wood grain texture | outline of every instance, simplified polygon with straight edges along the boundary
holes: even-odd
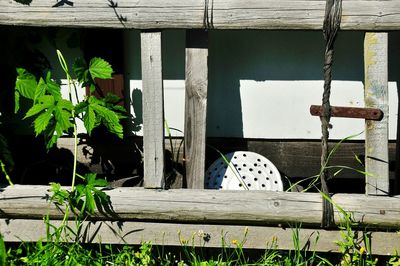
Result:
[[[366,121],[365,159],[366,171],[366,194],[384,195],[389,193],[389,163],[388,140],[388,115],[389,111],[388,100],[388,33],[377,33],[367,32],[365,35],[364,47],[365,81],[365,106],[371,108],[378,108],[382,110],[384,114],[382,121]]]
[[[319,226],[322,213],[322,199],[319,193],[302,193],[259,191],[227,191],[205,190],[187,190],[183,189],[171,190],[149,190],[141,188],[120,188],[105,191],[111,198],[114,213],[98,213],[91,219],[102,220],[127,221],[140,221],[217,224],[238,225],[284,225],[301,223],[303,227]],[[400,196],[390,197],[368,196],[361,194],[337,194],[332,197],[333,201],[346,211],[352,213],[356,221],[371,228],[393,228],[398,229],[400,225]],[[47,213],[54,219],[62,219],[63,215],[61,211],[46,201],[48,193],[48,186],[17,186],[7,187],[0,194],[0,218],[40,219]],[[335,209],[335,220],[338,224],[341,219],[341,213]]]
[[[164,185],[164,112],[163,89],[162,64],[161,51],[161,32],[141,32],[141,49],[143,92],[143,136],[144,158],[144,186],[147,188],[162,188]]]
[[[48,0],[33,1],[29,6],[20,4],[12,0],[1,0],[0,5],[0,24],[7,25],[83,27],[132,28],[140,29],[183,28],[181,29],[204,28],[204,17],[205,11],[204,0],[123,0],[113,1],[117,5],[111,6],[109,1],[99,0],[85,0],[73,1],[73,6],[64,5],[59,7],[52,7],[56,1]],[[286,29],[320,30],[323,23],[325,0],[250,0],[246,1],[236,0],[212,0],[208,8],[208,22],[211,27],[217,29]],[[343,15],[341,28],[345,30],[400,30],[400,2],[396,0],[345,0],[343,4]]]
[[[206,135],[207,105],[208,73],[208,33],[205,31],[189,30],[187,33],[186,50],[185,79],[185,153],[186,175],[188,188],[197,189],[204,188],[205,167]]]
[[[256,152],[266,157],[285,175],[292,179],[299,179],[313,176],[319,172],[320,166],[320,142],[317,140],[313,141],[297,140],[273,140],[230,138],[207,138],[207,143],[224,153],[236,151],[249,151]],[[364,141],[349,141],[343,142],[332,157],[330,165],[339,166],[335,171],[341,166],[344,166],[362,171],[364,170],[364,166],[357,162],[356,155],[363,160],[365,152]],[[136,161],[130,150],[137,145],[141,148],[143,141],[142,137],[130,137],[124,139],[123,143],[114,144],[106,143],[102,143],[100,149],[110,155],[117,156],[116,160],[122,165],[132,167]],[[354,170],[344,169],[331,181],[338,185],[338,189],[333,192],[358,193],[364,193],[365,182],[364,183],[365,176],[361,173]],[[92,164],[91,155],[83,152],[88,146],[83,144],[78,146],[78,161],[86,165],[90,170],[100,174],[104,173],[101,168],[101,164]],[[394,181],[395,169],[395,155],[396,143],[390,141],[389,146],[389,157],[390,165],[389,169],[390,179]],[[206,163],[205,167],[208,168],[220,155],[213,149],[209,147],[206,150]],[[65,148],[72,151],[74,147],[72,138],[61,138],[56,145],[60,148]],[[357,180],[364,185],[359,186],[360,190],[354,191],[355,187],[348,184],[348,179],[352,179]],[[174,150],[178,149],[182,139],[173,139]],[[181,163],[183,158],[183,148],[178,156]],[[170,144],[169,140],[165,140],[165,148],[168,149]],[[329,148],[333,148],[336,142],[331,142]],[[27,180],[32,180],[28,176]]]
[[[222,247],[222,236],[226,247],[236,247],[231,241],[236,240],[240,242],[244,239],[243,248],[264,249],[271,247],[273,239],[276,240],[278,250],[294,250],[291,228],[277,227],[229,225],[189,224],[141,222],[124,221],[126,222],[98,221],[96,222],[84,222],[82,233],[86,232],[83,242],[109,244],[140,244],[148,240],[154,245],[180,246],[185,244],[191,246],[211,248]],[[41,240],[45,241],[46,229],[42,220],[13,219],[0,219],[0,232],[6,242],[34,241]],[[334,242],[342,239],[339,231],[330,231],[319,229],[304,229],[300,229],[300,247],[310,251],[339,252],[339,246]],[[372,253],[378,255],[394,255],[396,250],[400,251],[400,234],[387,232],[371,232]],[[75,228],[75,224],[70,221],[69,228]],[[60,224],[59,220],[51,223],[56,226]],[[363,233],[358,232],[360,241]],[[320,239],[316,242],[317,235]]]

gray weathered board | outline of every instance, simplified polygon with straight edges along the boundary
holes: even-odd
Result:
[[[239,138],[208,138],[207,143],[211,146],[216,148],[223,153],[228,153],[234,151],[249,151],[256,152],[266,157],[273,162],[276,167],[284,174],[291,178],[301,178],[313,176],[319,172],[320,166],[320,152],[321,146],[320,141],[292,140],[291,141],[283,140],[237,139]],[[125,139],[123,143],[102,143],[100,148],[108,159],[112,161],[118,161],[120,165],[133,166],[139,159],[132,156],[132,150],[135,145],[142,146],[142,137],[131,137]],[[331,162],[331,166],[338,166],[337,170],[342,166],[360,170],[364,170],[364,166],[356,160],[356,155],[362,159],[365,152],[363,141],[343,142],[332,157]],[[91,171],[98,173],[103,173],[100,164],[93,163],[91,154],[84,154],[84,149],[88,148],[85,144],[79,145],[78,156],[78,161],[89,167]],[[354,170],[349,169],[345,169],[337,174],[335,178],[357,179],[363,179],[364,175]],[[390,177],[394,180],[395,143],[391,142],[389,145]],[[214,149],[210,147],[206,149],[206,168],[221,156]],[[57,144],[58,147],[73,150],[73,139],[69,138],[60,138]],[[172,143],[175,151],[179,150],[182,139],[173,139]],[[183,149],[180,149],[179,162],[182,162],[183,156]],[[166,149],[170,149],[170,141],[166,139],[165,144]],[[333,148],[335,144],[331,143],[329,148]],[[360,180],[360,184],[365,182]],[[350,186],[347,191],[351,191]]]
[[[385,195],[389,194],[389,161],[388,138],[388,115],[389,111],[388,100],[388,33],[379,33],[367,32],[365,35],[364,47],[365,81],[365,106],[371,108],[378,108],[382,110],[384,114],[383,119],[379,121],[366,120],[365,160],[366,182],[366,194]]]
[[[144,158],[144,186],[147,188],[162,188],[164,185],[164,112],[163,89],[162,63],[161,48],[161,32],[141,32],[141,55],[142,69],[143,91],[143,147],[145,155]]]
[[[135,28],[140,29],[163,28],[203,28],[205,24],[217,29],[322,29],[325,7],[325,0],[249,0],[245,1],[239,0],[217,0],[209,1],[208,12],[208,21],[204,21],[205,9],[205,1],[201,0],[118,0],[113,7],[110,1],[98,0],[84,0],[74,1],[72,6],[65,4],[58,7],[52,7],[57,3],[52,0],[43,0],[33,1],[27,6],[12,0],[0,0],[0,25],[58,26],[75,27]],[[400,30],[400,0],[345,0],[343,4],[343,16],[341,26],[342,30]]]
[[[92,219],[99,220],[136,221],[140,220],[145,221],[187,223],[253,225],[277,225],[300,224],[304,227],[320,226],[322,211],[322,198],[319,193],[274,192],[270,191],[239,191],[189,190],[182,189],[172,190],[148,190],[141,188],[118,188],[104,191],[111,197],[113,213],[97,213]],[[353,215],[354,220],[371,228],[393,228],[398,229],[400,225],[400,197],[396,196],[390,197],[368,196],[360,194],[336,194],[332,198],[335,204]],[[40,219],[47,214],[53,219],[63,219],[63,213],[46,200],[49,187],[45,186],[18,186],[7,187],[0,194],[0,218]],[[339,211],[335,209],[335,223],[340,224],[342,215]]]
[[[208,74],[208,32],[201,30],[187,30],[186,51],[185,78],[185,153],[186,175],[188,188],[195,188],[199,189],[204,188],[205,167],[206,133]]]
[[[122,222],[112,221],[97,221],[95,222],[84,222],[81,241],[88,243],[119,244],[139,244],[150,241],[154,245],[202,247],[237,247],[232,241],[235,240],[242,244],[244,248],[259,249],[274,248],[283,250],[294,249],[292,235],[295,228],[233,225],[187,224],[126,221]],[[46,241],[46,227],[43,220],[13,219],[0,219],[0,233],[6,242],[34,241],[41,240]],[[299,232],[300,247],[308,251],[339,252],[339,247],[334,241],[344,241],[339,231],[329,231],[321,229],[309,229],[301,228]],[[394,232],[373,232],[370,234],[371,240],[371,249],[373,254],[382,255],[393,255],[400,250],[400,235]],[[362,241],[363,232],[358,232],[357,240]],[[62,223],[59,221],[52,221],[52,225],[57,227]],[[76,228],[74,222],[69,222],[69,228]]]

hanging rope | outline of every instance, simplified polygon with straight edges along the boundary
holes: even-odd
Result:
[[[214,0],[210,0],[204,0],[204,7],[203,24],[203,28],[206,30],[212,29],[213,27],[213,4]],[[209,11],[211,11],[211,16],[209,16]],[[211,1],[211,8],[210,5],[210,1]]]
[[[321,166],[323,170],[321,174],[321,191],[330,198],[328,187],[326,181],[329,175],[328,170],[326,169],[329,151],[328,146],[329,133],[331,112],[330,100],[332,73],[333,52],[334,52],[333,46],[340,26],[342,9],[342,0],[326,0],[325,15],[323,26],[323,33],[326,45],[325,48],[324,75],[324,90],[322,100],[323,113],[321,119],[322,139],[321,146],[322,144]],[[321,227],[329,227],[334,225],[334,216],[332,203],[327,199],[323,197],[323,213]]]

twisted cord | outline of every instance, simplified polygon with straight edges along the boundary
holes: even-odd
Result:
[[[213,27],[213,1],[215,0],[208,0],[204,0],[204,6],[203,23],[203,28],[206,30],[212,29]],[[210,18],[209,11],[211,11],[211,16]],[[211,9],[210,6],[210,1],[211,1]]]
[[[210,25],[208,12],[209,6],[209,0],[203,0],[205,1],[204,4],[204,10],[203,21],[203,25],[204,29],[209,29]]]
[[[328,144],[330,123],[331,114],[330,97],[331,92],[332,70],[333,57],[334,51],[333,46],[340,26],[342,9],[342,0],[326,0],[325,17],[323,25],[323,33],[325,41],[325,55],[323,71],[324,71],[324,90],[322,98],[322,103],[323,113],[321,117],[321,123],[322,137],[321,144],[322,148],[321,159],[321,165],[322,169],[321,176],[321,190],[326,196],[330,197],[328,186],[326,181],[330,175],[326,167],[328,162],[329,150]],[[334,215],[332,202],[324,197],[323,200],[323,212],[321,226],[324,227],[331,227],[334,223]]]

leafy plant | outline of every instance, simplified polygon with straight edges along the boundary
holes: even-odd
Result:
[[[79,234],[82,227],[82,221],[86,216],[94,214],[96,210],[101,211],[112,211],[110,196],[98,188],[108,186],[107,180],[96,178],[96,174],[91,173],[83,176],[76,173],[77,157],[77,119],[81,119],[89,135],[91,135],[93,129],[103,124],[109,131],[122,138],[123,129],[120,121],[124,116],[125,109],[117,104],[120,99],[116,96],[110,94],[100,99],[91,94],[97,89],[96,78],[110,78],[113,71],[111,65],[101,58],[93,58],[88,65],[81,59],[76,60],[72,67],[73,73],[69,70],[68,65],[61,52],[57,50],[58,59],[67,79],[69,100],[62,98],[61,86],[51,78],[51,71],[47,72],[46,77],[37,78],[22,67],[17,69],[17,77],[15,85],[15,112],[19,110],[19,101],[21,96],[31,100],[32,105],[26,113],[24,119],[32,118],[36,135],[44,135],[46,146],[48,150],[56,144],[58,138],[65,134],[72,134],[74,138],[74,158],[71,189],[67,190],[57,183],[51,183],[50,191],[52,195],[49,200],[59,206],[64,206],[64,218],[60,227],[52,226],[48,217],[45,219],[48,233],[47,239],[58,242],[63,237],[62,231],[66,237],[70,232],[79,240]],[[78,95],[78,85],[85,87],[90,87],[90,94],[80,101]],[[68,222],[70,210],[75,214],[76,232],[69,227]],[[76,177],[82,178],[83,183],[75,185]],[[71,99],[74,92],[76,103]],[[56,229],[51,235],[50,228]]]
[[[110,206],[111,202],[109,196],[105,192],[98,189],[100,187],[105,187],[109,184],[106,180],[102,179],[96,179],[96,174],[90,173],[83,176],[78,175],[86,184],[78,184],[75,189],[76,190],[70,191],[62,188],[59,183],[51,183],[50,191],[53,193],[50,199],[53,202],[59,205],[69,204],[71,208],[74,213],[82,218],[87,215],[93,215],[97,209],[102,211],[104,207],[111,208]]]
[[[69,96],[69,100],[61,98],[61,86],[52,79],[50,70],[47,74],[45,78],[40,77],[39,80],[25,69],[21,68],[17,68],[17,77],[15,87],[15,113],[20,109],[19,102],[21,96],[28,99],[32,100],[33,105],[26,113],[24,119],[32,117],[35,118],[33,122],[36,135],[43,134],[45,138],[47,150],[51,148],[63,134],[69,134],[76,124],[76,119],[82,119],[89,136],[93,129],[101,124],[105,125],[109,131],[122,138],[123,134],[123,129],[120,123],[120,119],[124,117],[121,113],[125,111],[121,106],[115,104],[117,96],[113,95],[109,95],[102,99],[98,99],[94,96],[90,95],[80,102],[77,96],[77,84],[71,79],[74,75],[81,86],[89,86],[92,93],[96,87],[96,78],[110,78],[113,71],[109,63],[100,58],[93,58],[87,66],[82,59],[76,60],[73,67],[73,75],[70,72],[67,63],[59,50],[57,52],[61,66],[65,73],[68,81]],[[78,103],[74,105],[72,101],[72,88],[73,86]]]

